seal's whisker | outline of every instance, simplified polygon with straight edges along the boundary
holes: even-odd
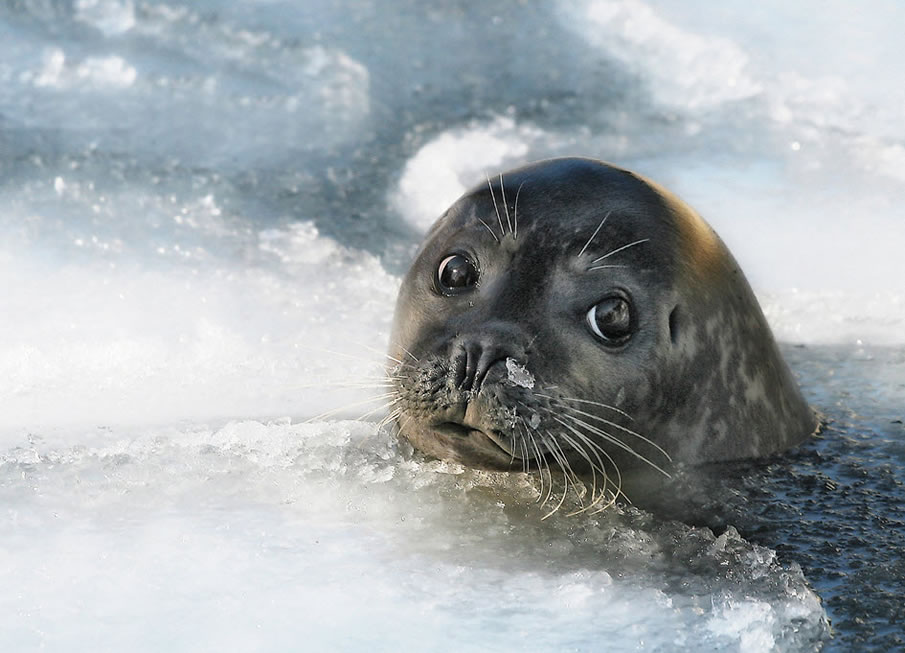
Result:
[[[520,425],[525,435],[519,438],[520,447],[522,451],[523,471],[525,474],[529,473],[530,467],[530,454],[528,448],[528,440],[532,438],[531,434],[530,434],[528,425],[523,422]]]
[[[648,444],[660,452],[668,461],[672,462],[671,456],[659,445],[648,438],[628,428],[594,414],[569,406],[561,405],[561,407],[573,413],[583,415],[623,431],[635,437]]]
[[[517,241],[518,227],[518,202],[520,193],[525,183],[524,180],[518,187],[515,199],[514,214],[514,227],[513,236]]]
[[[572,446],[573,450],[580,455],[583,459],[587,461],[591,471],[592,481],[591,499],[593,503],[597,495],[597,471],[599,470],[602,476],[601,487],[601,493],[605,490],[607,482],[607,478],[605,470],[599,468],[592,460],[582,445],[574,440],[564,433],[560,433],[559,436]]]
[[[510,456],[509,467],[511,468],[515,460],[515,447],[513,446],[514,447],[510,447]]]
[[[562,446],[550,433],[546,434],[551,437],[551,442],[555,447],[555,451],[559,451],[559,456],[560,464],[568,474],[569,478],[573,480],[573,485],[576,485],[580,483],[577,475],[574,471]]]
[[[294,348],[325,354],[329,354],[334,356],[338,356],[377,366],[381,365],[380,361],[364,357],[346,352],[336,351],[324,348],[315,347],[294,343]],[[378,351],[381,356],[386,356],[383,353]]]
[[[527,446],[525,438],[519,438],[519,443],[522,454],[522,472],[527,474],[528,470],[528,453]]]
[[[579,455],[587,461],[591,470],[592,480],[591,503],[581,511],[591,508],[605,497],[610,484],[614,485],[615,489],[610,491],[613,495],[610,502],[605,505],[610,505],[621,492],[622,482],[621,472],[613,459],[600,444],[571,425],[564,424],[574,435],[579,440],[577,442],[564,433],[560,433]],[[612,465],[616,480],[613,484],[606,470],[606,464],[601,457],[602,456]],[[597,471],[601,475],[601,481],[600,494],[597,493]],[[555,417],[556,413],[548,408],[541,409]],[[555,443],[556,439],[550,432],[546,433]],[[591,454],[596,459],[596,463],[590,458]],[[528,407],[522,402],[518,402],[523,406]]]
[[[354,420],[355,421],[362,421],[366,418],[375,413],[381,410],[384,410],[394,405],[400,401],[400,397],[397,397],[392,401],[385,404],[377,407],[365,413]]]
[[[603,487],[605,487],[607,475],[602,461],[594,449],[600,447],[583,436],[579,436],[587,443],[600,464],[598,468],[590,458],[581,445],[567,437],[566,438],[572,446],[588,463],[591,469],[592,479],[592,500],[596,493],[596,488],[597,484],[596,479],[597,474],[595,470],[599,470],[603,477]],[[530,407],[523,402],[519,401],[520,405],[530,410]],[[547,408],[539,407],[540,409],[552,414],[555,414]],[[556,439],[549,433],[547,433],[555,443]]]
[[[592,442],[589,437],[583,434],[576,428],[566,425],[564,425],[568,428],[578,437],[588,444],[595,451],[603,455],[613,467],[616,476],[615,491],[615,496],[621,495],[622,481],[622,476],[618,466],[613,458],[597,443]],[[605,467],[602,462],[600,466]],[[609,478],[607,474],[607,480]]]
[[[543,460],[535,439],[528,425],[522,422],[521,425],[525,433],[525,437],[523,440],[526,446],[530,445],[534,452],[534,456],[538,467],[540,486],[538,497],[535,501],[540,501],[544,491]],[[526,453],[526,460],[528,456]]]
[[[605,223],[612,212],[613,211],[609,211],[604,217],[585,244],[581,249],[576,258],[580,258],[586,250],[598,233]]]
[[[630,420],[634,421],[634,418],[626,412],[614,406],[600,402],[584,399],[572,397],[555,397],[539,393],[536,393],[537,396],[549,399],[553,401],[571,401],[579,403],[586,403],[592,405],[596,405],[616,412],[626,417]]]
[[[605,488],[609,479],[606,471],[606,467],[603,461],[600,457],[601,454],[612,463],[612,459],[600,445],[587,436],[574,429],[573,434],[584,444],[597,460],[599,466],[598,468],[603,477],[603,487]],[[585,453],[582,447],[573,442],[573,446],[583,454]],[[589,460],[591,467],[593,472],[594,463]],[[567,438],[569,437],[563,433],[562,435]]]
[[[626,268],[631,267],[626,265],[602,265],[598,266],[587,267],[586,272],[604,269],[611,269]]]
[[[489,177],[485,171],[485,176],[491,196],[496,215],[498,219],[499,225],[501,229],[501,239],[505,234],[505,230],[503,226],[502,220],[495,197],[491,182]]]
[[[477,218],[482,225],[490,232],[495,241],[496,241],[498,245],[500,242],[499,238],[497,237],[495,233],[486,222],[482,219],[481,218]]]
[[[363,400],[344,405],[340,407],[329,410],[314,416],[304,421],[303,423],[309,423],[321,420],[346,410],[352,408],[376,401],[380,401],[391,398],[396,397],[397,393],[393,392],[390,392]]]
[[[396,420],[402,415],[403,411],[402,407],[398,407],[395,409],[381,420],[377,425],[378,430],[391,422]]]
[[[554,507],[551,511],[542,518],[542,520],[547,518],[559,510],[561,506],[568,488],[568,478],[564,467],[556,452],[548,445],[547,450],[549,454],[560,468],[563,474],[564,486],[564,492],[563,497],[558,505]],[[545,505],[551,496],[553,489],[552,471],[551,470],[550,485],[547,497],[541,505]],[[547,441],[544,437],[544,442],[547,443]]]
[[[600,448],[599,445],[593,444],[594,448],[599,450],[607,459],[613,467],[616,477],[616,482],[612,483],[607,473],[603,470],[604,480],[599,496],[591,495],[591,503],[586,506],[582,503],[582,508],[567,514],[566,517],[572,517],[587,511],[593,508],[609,494],[611,499],[593,514],[596,514],[615,503],[616,499],[622,492],[622,475],[617,464],[607,452]],[[573,429],[574,434],[590,445],[591,443],[586,436]],[[572,440],[564,433],[559,434],[568,441]],[[611,483],[615,487],[611,491],[606,485]],[[580,449],[576,446],[576,450]]]
[[[569,487],[568,478],[564,469],[563,474],[564,488],[562,496],[560,499],[558,504],[549,512],[541,518],[541,521],[545,520],[550,517],[554,514],[559,511],[563,504],[568,493]]]
[[[529,433],[532,447],[535,453],[535,458],[538,462],[538,468],[541,485],[537,501],[539,501],[544,494],[545,485],[544,474],[546,472],[550,479],[552,485],[552,476],[549,470],[549,464],[545,457],[542,454],[536,439],[533,434]],[[545,498],[541,504],[542,505],[546,503],[547,499]],[[528,432],[527,425],[526,427],[526,432]]]
[[[394,384],[384,377],[380,379],[376,379],[372,382],[362,381],[360,382],[346,381],[309,383],[305,384],[293,384],[281,387],[289,390],[300,389],[386,389],[393,388]]]
[[[597,468],[603,476],[605,487],[608,476],[605,469],[605,465],[601,459],[599,454],[601,454],[613,463],[611,458],[602,447],[587,436],[570,427],[574,434],[578,437],[580,441],[586,445],[597,460],[599,464]],[[579,454],[585,457],[591,467],[592,473],[592,483],[594,480],[594,472],[595,464],[587,457],[586,453],[581,445],[576,443],[569,438],[564,434],[560,434],[566,437]],[[541,408],[555,418],[557,413],[549,409]]]
[[[394,357],[389,354],[369,345],[365,343],[354,341],[349,341],[353,344],[375,353],[378,355],[386,358],[401,365],[405,365],[405,363],[397,358]]]
[[[510,221],[510,217],[508,209],[508,204],[506,199],[503,179],[503,175],[504,174],[500,173],[500,181],[502,200],[504,205],[504,209],[507,220],[506,221],[509,228],[509,232],[513,234],[513,227]]]
[[[564,415],[562,416],[573,421],[581,425],[591,432],[602,437],[602,438],[623,449],[641,461],[646,463],[661,473],[668,478],[672,478],[670,474],[625,443],[610,433],[602,430],[579,419],[570,415]],[[558,418],[554,417],[554,419],[564,425],[567,425]]]
[[[651,238],[644,238],[627,244],[617,248],[595,259],[590,263],[595,264],[617,253],[625,250],[629,248],[649,241]]]
[[[397,341],[390,342],[390,346],[397,347],[403,351],[407,355],[416,363],[420,363],[420,360],[406,348]]]
[[[548,446],[548,450],[555,459],[557,463],[563,471],[564,481],[563,495],[557,505],[549,514],[541,519],[545,519],[550,516],[561,508],[569,491],[570,479],[572,488],[579,500],[583,501],[577,488],[581,483],[570,464],[567,456],[558,442],[548,431],[546,434],[550,438],[549,443],[554,446]]]
[[[540,505],[545,505],[551,499],[553,488],[553,472],[548,457],[544,454],[540,454],[540,448],[545,444],[545,440],[542,435],[538,433],[538,437],[540,438],[540,442],[537,446],[539,451],[540,459],[544,463],[547,473],[548,486],[546,495]],[[548,446],[547,449],[549,451]]]

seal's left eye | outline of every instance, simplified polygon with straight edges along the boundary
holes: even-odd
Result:
[[[478,277],[478,272],[474,263],[464,255],[456,253],[445,257],[441,262],[438,269],[438,280],[440,289],[445,292],[453,292],[468,288],[476,284]]]
[[[628,301],[621,297],[615,296],[607,298],[590,308],[587,314],[587,321],[591,331],[608,345],[619,345],[625,343],[631,335],[632,329],[631,309]]]

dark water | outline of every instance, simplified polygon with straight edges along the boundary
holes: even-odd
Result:
[[[893,651],[905,647],[905,509],[905,383],[901,383],[905,358],[902,349],[812,346],[784,348],[785,355],[801,379],[809,402],[823,411],[827,424],[822,432],[792,452],[763,461],[691,470],[649,504],[656,514],[722,531],[729,525],[735,526],[744,538],[775,550],[783,561],[798,563],[823,601],[834,632],[824,651]]]

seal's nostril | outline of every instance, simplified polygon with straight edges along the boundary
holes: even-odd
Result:
[[[468,361],[469,359],[468,352],[464,344],[459,343],[454,345],[450,356],[449,377],[449,382],[452,388],[459,389],[463,389],[465,385],[469,380]]]
[[[492,350],[486,350],[482,351],[481,356],[478,362],[473,385],[474,391],[479,391],[486,377],[489,370],[497,363],[504,363],[507,357],[500,349],[496,348]]]
[[[479,392],[489,370],[496,364],[504,364],[507,358],[513,356],[512,347],[505,343],[499,343],[488,337],[480,336],[458,338],[450,348],[449,361],[448,383],[450,387],[465,392]]]
[[[463,391],[468,391],[475,389],[480,369],[480,361],[483,355],[483,350],[480,343],[469,339],[460,339],[451,347],[449,373],[449,383],[453,388]]]

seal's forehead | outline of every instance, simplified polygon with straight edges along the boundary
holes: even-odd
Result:
[[[483,221],[501,237],[508,234],[541,237],[549,244],[560,242],[564,245],[587,238],[606,216],[613,216],[607,230],[611,234],[640,230],[652,235],[663,230],[672,230],[664,196],[644,179],[626,170],[588,159],[566,158],[535,163],[506,173],[476,186],[451,207],[446,222],[451,226],[471,226]]]
[[[500,200],[504,189],[511,204],[515,194],[520,194],[519,188],[525,193],[524,201],[534,204],[569,205],[597,204],[604,199],[614,205],[637,206],[642,205],[659,205],[661,198],[659,193],[643,178],[627,170],[595,160],[573,157],[546,160],[521,167],[477,185],[464,195],[463,200],[474,199],[494,191]]]

